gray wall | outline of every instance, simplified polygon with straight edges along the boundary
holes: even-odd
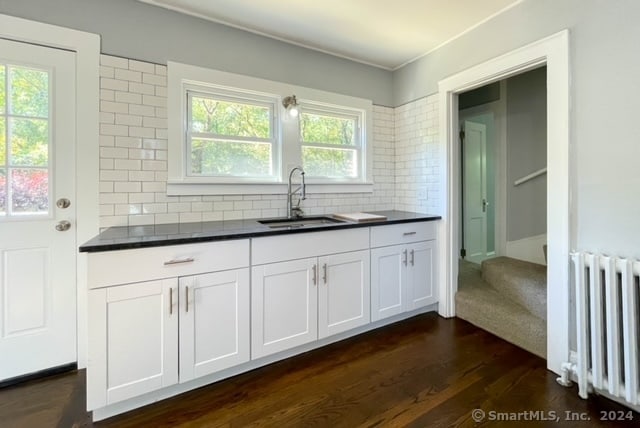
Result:
[[[514,186],[514,181],[546,166],[547,147],[546,132],[546,66],[506,80],[507,175],[507,241],[513,241],[546,233],[547,206],[546,193],[547,180],[545,175],[540,176],[518,186]]]
[[[392,106],[392,76],[391,72],[256,35],[229,27],[149,5],[133,0],[0,0],[0,13],[100,34],[102,38],[102,53],[163,64],[171,60],[334,92],[371,99],[378,105]]]
[[[637,126],[638,97],[628,95],[640,93],[640,57],[636,54],[640,37],[640,0],[526,0],[440,49],[394,73],[394,99],[396,105],[437,91],[437,82],[443,78],[502,54],[565,29],[570,29],[570,163],[571,231],[570,244],[573,249],[604,251],[617,255],[640,257],[640,199],[636,196],[640,185],[638,162],[640,158],[640,132]]]

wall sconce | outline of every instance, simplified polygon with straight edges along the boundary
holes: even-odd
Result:
[[[292,117],[297,117],[299,114],[299,106],[295,95],[291,95],[293,96],[287,96],[283,99],[282,103],[286,110],[288,114]]]

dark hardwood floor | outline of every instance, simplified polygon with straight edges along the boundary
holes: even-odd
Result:
[[[605,421],[602,416],[628,416],[628,409],[603,398],[593,396],[586,400],[578,398],[576,387],[564,388],[555,383],[555,375],[546,370],[545,361],[459,319],[443,319],[434,314],[426,314],[205,387],[92,425],[84,408],[85,374],[81,371],[0,389],[0,427],[137,427],[350,427],[550,426],[638,426],[640,414],[632,413],[633,421]],[[538,412],[536,421],[527,421],[537,414],[520,415],[521,421],[494,421],[498,413]],[[486,417],[480,424],[473,420],[473,409],[482,409]],[[575,420],[565,420],[569,411]],[[502,419],[519,416],[504,414]]]

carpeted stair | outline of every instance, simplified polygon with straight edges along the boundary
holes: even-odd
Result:
[[[483,261],[482,266],[464,261],[460,262],[459,286],[456,296],[456,312],[457,316],[539,356],[546,358],[546,266],[536,264],[505,257],[498,257]]]

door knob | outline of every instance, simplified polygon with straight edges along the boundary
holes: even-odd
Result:
[[[487,208],[489,204],[489,202],[485,199],[483,199],[482,202],[482,208],[483,212],[486,212]]]
[[[61,198],[57,200],[56,205],[59,208],[64,209],[68,208],[71,204],[70,200],[66,198]]]
[[[55,229],[60,232],[69,230],[71,226],[71,224],[70,222],[66,220],[62,220],[56,224]]]

